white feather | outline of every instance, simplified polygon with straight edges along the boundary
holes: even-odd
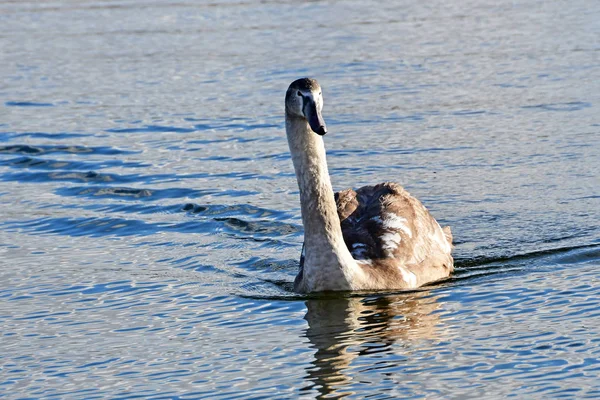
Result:
[[[391,250],[389,251],[396,249],[401,241],[401,235],[396,232],[388,232],[384,234],[380,236],[380,237],[383,242],[382,248],[386,250]]]
[[[413,288],[417,287],[417,282],[416,275],[412,272],[401,266],[398,266],[399,269],[403,279],[409,286],[409,287]]]
[[[412,232],[407,224],[408,220],[395,214],[391,213],[386,213],[383,220],[383,227],[389,229],[393,229],[400,230],[406,234],[407,236],[412,238]]]

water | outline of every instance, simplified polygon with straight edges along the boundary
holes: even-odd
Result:
[[[600,7],[596,1],[393,2],[179,1],[0,2],[0,391],[6,398],[463,398],[599,398],[600,392]],[[330,171],[336,190],[394,179],[420,198],[440,221],[453,227],[457,268],[454,278],[411,292],[302,297],[291,292],[302,241],[298,193],[283,130],[283,97],[289,82],[306,74],[318,78],[324,89]]]

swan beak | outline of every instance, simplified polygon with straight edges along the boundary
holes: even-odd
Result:
[[[324,121],[322,117],[321,113],[318,109],[314,101],[308,101],[305,105],[304,113],[312,130],[316,133],[322,136],[327,133],[327,129]]]

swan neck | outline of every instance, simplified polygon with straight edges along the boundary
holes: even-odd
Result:
[[[286,131],[300,193],[302,217],[304,228],[304,246],[305,253],[303,269],[303,277],[295,287],[297,291],[306,292],[329,290],[352,290],[358,277],[362,276],[344,241],[326,160],[326,154],[322,137],[313,132],[305,119],[291,117],[286,114]]]
[[[342,237],[341,229],[326,159],[326,154],[322,137],[313,133],[305,119],[285,117],[289,143],[299,188],[303,223],[305,230],[305,241],[309,242],[311,238],[329,242]]]

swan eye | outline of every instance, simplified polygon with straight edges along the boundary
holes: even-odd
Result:
[[[299,90],[297,93],[298,96],[302,97],[302,94]]]

